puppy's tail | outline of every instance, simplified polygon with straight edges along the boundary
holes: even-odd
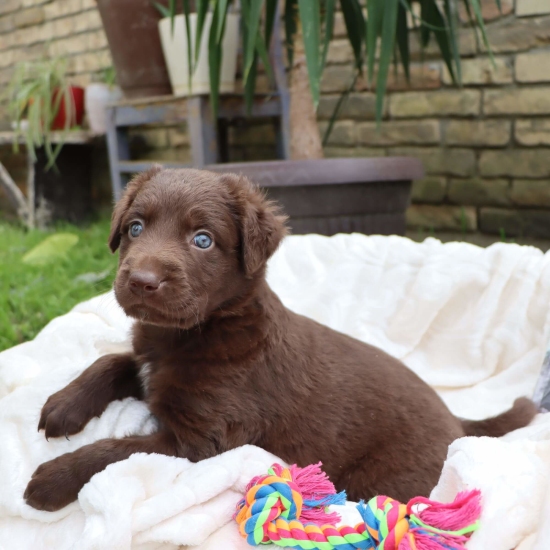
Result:
[[[465,420],[461,420],[464,431],[467,436],[479,436],[500,437],[514,430],[527,426],[531,421],[538,411],[534,402],[527,398],[522,397],[516,399],[511,409],[501,414],[494,417],[479,421]]]

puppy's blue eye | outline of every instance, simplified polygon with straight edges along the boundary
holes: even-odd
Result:
[[[204,233],[200,233],[196,235],[195,236],[193,240],[194,243],[198,248],[205,249],[209,248],[212,244],[212,238],[208,235]]]
[[[130,225],[130,227],[129,232],[132,237],[137,237],[142,233],[143,229],[143,227],[141,223],[135,222]]]

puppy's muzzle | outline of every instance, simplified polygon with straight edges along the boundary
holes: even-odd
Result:
[[[158,291],[162,283],[161,279],[154,273],[149,271],[133,271],[129,277],[128,284],[131,292],[139,296],[150,296]]]

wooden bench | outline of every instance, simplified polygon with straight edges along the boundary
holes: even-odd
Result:
[[[242,119],[247,116],[243,94],[221,95],[219,104],[218,121],[213,120],[209,95],[201,95],[186,97],[168,96],[125,100],[109,105],[107,109],[108,128],[107,137],[112,186],[115,200],[119,199],[130,175],[145,170],[155,163],[130,160],[128,129],[138,126],[156,124],[172,125],[187,123],[191,148],[192,164],[170,162],[171,166],[184,167],[192,166],[199,168],[220,162],[227,162],[227,151],[228,147],[227,128],[234,120]],[[270,94],[256,95],[249,116],[253,118],[266,118],[271,117],[276,120],[278,157],[282,159],[289,158],[289,101],[287,93],[283,91]]]

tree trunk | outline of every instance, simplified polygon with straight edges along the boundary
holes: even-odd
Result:
[[[294,61],[289,74],[290,110],[290,154],[292,160],[305,159],[319,159],[324,157],[321,139],[309,83],[306,60],[301,36],[297,36],[294,45]]]

